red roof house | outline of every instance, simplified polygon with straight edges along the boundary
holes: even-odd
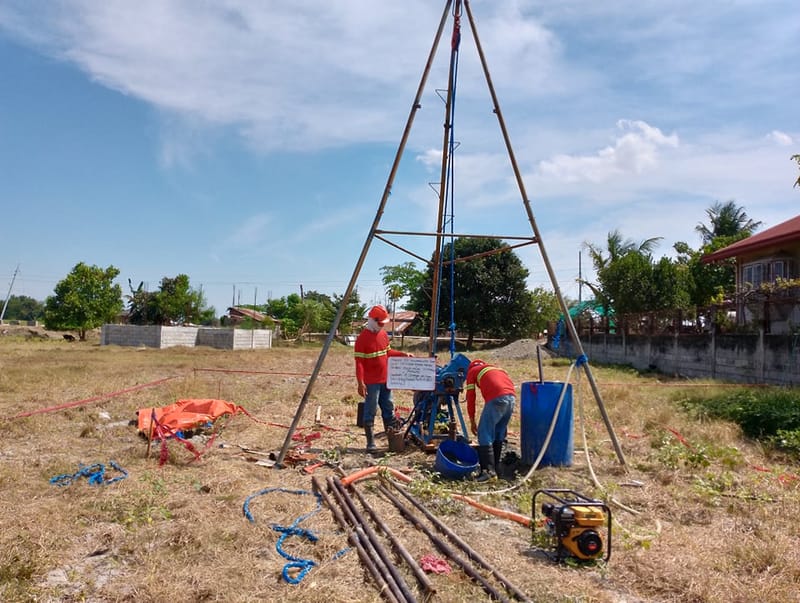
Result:
[[[711,263],[734,259],[736,266],[736,293],[742,307],[738,313],[740,322],[753,319],[753,305],[757,296],[751,294],[757,292],[764,285],[773,284],[780,280],[787,281],[800,278],[800,215],[702,257],[703,263]],[[761,308],[764,322],[772,333],[788,331],[791,324],[800,324],[800,311],[794,299],[778,298],[773,295],[764,299],[770,302],[769,309]],[[749,305],[746,304],[748,295],[750,295]]]

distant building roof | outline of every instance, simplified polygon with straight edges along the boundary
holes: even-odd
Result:
[[[227,310],[228,314],[231,319],[241,319],[248,318],[260,322],[264,321],[267,316],[260,312],[248,308],[240,307],[229,307]]]
[[[711,263],[743,255],[749,255],[762,250],[788,243],[800,243],[800,215],[797,216],[770,228],[702,257],[702,263]]]
[[[411,326],[417,318],[418,313],[413,311],[397,311],[392,314],[390,311],[390,320],[385,326],[385,331],[393,335],[403,335]],[[364,320],[353,322],[351,326],[356,333],[366,325],[366,318]]]
[[[395,335],[402,335],[412,324],[417,317],[417,312],[411,311],[397,311],[390,314],[390,322],[386,325],[385,330]]]

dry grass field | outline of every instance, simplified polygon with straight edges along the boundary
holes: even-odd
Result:
[[[604,603],[642,601],[700,603],[800,601],[800,470],[743,438],[735,425],[695,421],[679,410],[676,399],[700,389],[719,392],[729,385],[675,380],[621,369],[592,367],[627,462],[624,467],[617,458],[586,379],[573,379],[576,423],[574,461],[571,467],[538,469],[527,483],[502,494],[474,494],[487,486],[436,479],[433,456],[412,446],[399,453],[366,457],[356,419],[352,350],[336,344],[328,354],[300,424],[290,456],[300,460],[281,470],[264,465],[269,453],[280,450],[319,353],[319,347],[224,352],[208,348],[136,349],[34,337],[24,330],[0,336],[0,522],[0,601],[166,602],[223,601],[367,602],[384,600],[327,506],[316,512],[311,480],[349,474],[374,462],[409,472],[411,493],[533,601]],[[537,554],[528,528],[452,499],[452,491],[464,492],[492,506],[529,515],[535,489],[566,487],[608,502],[613,515],[611,560],[586,566],[555,563]],[[174,440],[162,466],[158,444],[150,450],[131,424],[139,408],[168,405],[185,398],[216,398],[239,404],[258,422],[241,413],[227,420],[199,460]],[[380,479],[366,479],[354,485],[416,560],[430,554],[442,557],[428,536],[413,526],[379,490]],[[488,595],[451,562],[451,574],[428,574],[436,590],[429,601],[488,601]],[[531,348],[510,347],[480,354],[508,369],[517,384],[539,378]],[[286,561],[275,548],[282,535],[271,527],[294,524],[312,531],[317,540],[288,536],[282,546],[294,556],[316,563],[297,585],[281,577]],[[97,486],[80,477],[60,487],[50,480],[96,463],[104,464],[107,478],[128,477]],[[545,381],[563,381],[569,368],[564,360],[543,359]],[[396,565],[419,600],[427,600],[405,564],[397,557]],[[519,411],[511,427],[510,446],[519,450]],[[411,392],[395,392],[397,406],[411,408]],[[586,449],[580,428],[580,408],[585,414]],[[254,522],[242,514],[246,499]],[[314,461],[327,463],[308,472]],[[512,485],[497,481],[495,490]]]

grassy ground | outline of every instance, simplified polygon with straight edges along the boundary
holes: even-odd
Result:
[[[266,454],[280,450],[319,353],[319,348],[279,348],[261,351],[221,351],[203,348],[154,350],[98,346],[97,341],[79,342],[21,336],[0,336],[0,414],[3,433],[0,461],[0,594],[2,601],[258,601],[288,598],[298,602],[383,600],[353,549],[337,557],[349,542],[326,507],[300,524],[320,537],[316,542],[287,537],[285,550],[318,564],[295,586],[281,578],[285,561],[275,549],[280,535],[271,524],[287,526],[315,508],[307,459],[281,470],[265,466]],[[745,439],[732,424],[692,421],[674,403],[682,396],[728,390],[723,383],[677,381],[622,369],[591,368],[627,463],[620,463],[585,376],[573,375],[576,427],[573,466],[538,469],[527,483],[501,494],[480,495],[486,486],[435,479],[434,455],[410,446],[402,453],[366,457],[355,420],[357,399],[352,374],[352,350],[336,345],[329,353],[299,425],[298,435],[310,437],[304,454],[329,462],[312,473],[324,483],[328,476],[347,474],[376,462],[413,472],[412,493],[534,601],[627,602],[704,602],[795,601],[800,590],[799,526],[800,484],[798,468]],[[533,491],[563,486],[608,502],[614,517],[611,561],[584,567],[552,563],[538,554],[529,529],[452,499],[450,491],[464,492],[490,505],[530,515]],[[230,420],[198,462],[184,447],[171,442],[168,461],[160,467],[158,445],[150,451],[131,423],[139,408],[167,405],[184,398],[218,398],[239,404],[262,423],[240,414]],[[415,558],[439,553],[426,535],[413,527],[377,489],[378,480],[366,480],[355,485]],[[488,601],[488,596],[456,568],[448,575],[431,574],[437,601]],[[517,384],[538,379],[537,358],[510,348],[481,354],[507,368]],[[97,487],[80,478],[63,488],[50,484],[51,477],[75,473],[82,464],[104,463],[109,479],[120,475],[111,461],[129,473],[127,478]],[[548,382],[565,379],[569,367],[564,361],[543,359],[543,373]],[[425,598],[400,559],[395,562],[420,600]],[[519,412],[511,426],[510,446],[519,451]],[[411,408],[411,393],[396,391],[396,405]],[[253,523],[242,514],[247,497],[274,488],[250,501]],[[582,441],[581,414],[585,415],[586,449]]]

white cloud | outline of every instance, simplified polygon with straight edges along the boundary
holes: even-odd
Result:
[[[270,226],[274,224],[274,217],[266,213],[261,213],[247,216],[240,224],[227,238],[227,245],[231,247],[239,249],[248,248],[263,242],[267,238]]]
[[[560,155],[539,164],[539,173],[543,177],[571,183],[583,181],[597,183],[628,174],[640,174],[657,165],[659,150],[668,147],[677,148],[679,143],[678,134],[664,135],[661,130],[642,121],[618,120],[617,127],[622,133],[612,144],[599,150],[593,155],[581,156]]]
[[[774,130],[767,135],[767,139],[779,145],[784,147],[792,145],[794,141],[790,135],[784,132],[776,130]]]

